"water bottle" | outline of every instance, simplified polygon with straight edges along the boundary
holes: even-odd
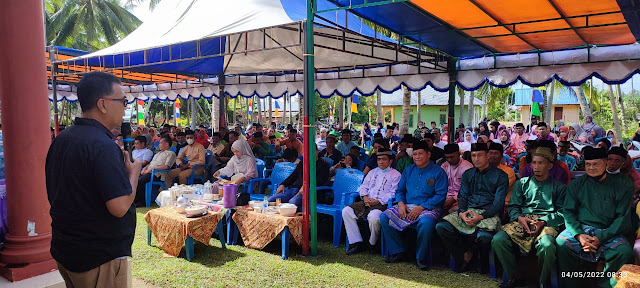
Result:
[[[262,206],[262,211],[263,213],[267,211],[269,203],[268,201],[268,197],[266,195],[263,199]]]

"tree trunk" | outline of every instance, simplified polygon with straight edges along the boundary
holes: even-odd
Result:
[[[293,103],[292,97],[291,95],[287,96],[289,97],[289,123],[293,123],[292,116],[292,101]]]
[[[381,92],[378,88],[376,91],[376,102],[377,120],[375,120],[379,123],[384,123],[384,117],[381,98]],[[374,125],[373,125],[371,126],[376,126]]]
[[[165,113],[165,121],[164,121],[165,123],[169,123],[169,115],[167,101],[162,102],[164,103]]]
[[[347,102],[346,108],[348,112],[347,113],[347,124],[346,128],[351,128],[352,114],[352,107],[353,99],[354,98],[350,97]]]
[[[464,123],[464,119],[463,115],[464,109],[465,91],[458,91],[458,89],[456,89],[456,92],[460,94],[459,97],[459,120],[458,122],[459,124]]]
[[[554,119],[553,118],[554,113],[553,110],[554,94],[555,90],[555,80],[554,78],[550,84],[549,91],[547,97],[544,109],[544,122],[545,122],[549,125],[554,126],[550,124],[553,123]]]
[[[237,104],[238,98],[235,98],[234,100],[233,113],[233,117],[231,121],[230,120],[231,125],[235,126],[235,124],[237,121]]]
[[[422,104],[421,97],[421,91],[420,89],[417,93],[417,98],[416,108],[417,110],[416,119],[415,123],[417,128],[417,124],[421,121],[421,102]]]
[[[618,143],[622,143],[622,134],[620,125],[620,121],[617,113],[616,100],[613,90],[611,85],[608,85],[608,88],[610,101],[613,117],[613,122],[615,130],[616,138],[618,142]]]
[[[273,116],[272,107],[273,103],[272,105],[272,100],[271,98],[267,98],[268,104],[269,102],[268,107],[269,111],[268,113],[269,117],[268,115],[269,123],[268,123],[270,126],[272,121],[273,123]]]
[[[574,86],[571,88],[573,88],[579,102],[583,118],[587,116],[592,116],[592,112],[587,102],[586,97],[584,91],[581,86]]]
[[[623,94],[621,90],[619,83],[618,85],[614,85],[616,86],[617,98],[618,102],[620,105],[621,112],[622,118],[622,124],[625,131],[628,129],[626,117],[626,111],[623,100]]]
[[[474,112],[474,104],[475,98],[474,91],[471,91],[469,97],[467,111],[467,121],[466,125],[469,126],[474,126],[473,120]]]
[[[217,97],[212,97],[212,114],[211,116],[214,127],[220,127],[219,121],[220,117],[219,106],[221,102],[220,99],[216,98]]]
[[[282,121],[282,125],[285,125],[286,123],[287,104],[288,91],[283,98],[283,106]]]
[[[407,87],[403,85],[403,97],[402,114],[400,126],[400,135],[403,135],[408,133],[408,124],[411,111],[410,98],[411,100],[411,93]]]
[[[344,107],[345,103],[344,98],[340,96],[335,96],[338,97],[339,97],[338,100],[339,105],[338,112],[336,116],[338,117],[338,122],[337,120],[338,125],[340,128],[344,128]]]
[[[301,131],[303,130],[303,116],[305,112],[304,111],[304,104],[303,95],[302,97],[299,93],[298,95],[298,104],[300,109],[298,115],[297,114],[298,119],[297,124],[298,122],[298,130]]]
[[[482,106],[482,110],[481,117],[480,122],[481,121],[487,117],[487,109],[488,103],[487,105],[488,98],[487,100],[488,96],[487,94],[483,94],[482,96],[482,100],[484,104]]]

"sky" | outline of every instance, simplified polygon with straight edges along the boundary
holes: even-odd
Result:
[[[141,0],[139,4],[131,11],[137,17],[143,22],[151,17],[151,11],[149,11],[149,0]],[[632,79],[633,83],[633,87],[636,91],[640,90],[640,75],[635,75]],[[620,86],[624,94],[629,93],[632,87],[630,80]],[[603,82],[600,80],[594,77],[594,87],[602,88]],[[511,87],[514,89],[522,88],[522,84],[517,83]],[[123,4],[127,2],[126,0],[119,0]],[[176,1],[174,0],[163,0],[166,1]]]

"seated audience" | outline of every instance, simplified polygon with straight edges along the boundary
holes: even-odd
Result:
[[[176,164],[177,162],[177,168],[173,169],[168,175],[166,181],[166,188],[172,187],[175,177],[179,177],[179,184],[187,184],[187,178],[192,176],[193,166],[205,164],[206,161],[205,156],[205,148],[200,144],[195,142],[195,133],[190,130],[185,133],[186,135],[187,146],[184,147],[177,157]],[[198,167],[195,172],[195,175],[203,175],[204,171],[204,167]],[[187,159],[187,163],[184,163],[185,158]]]
[[[441,166],[447,175],[448,183],[448,188],[446,198],[443,209],[444,214],[448,214],[457,211],[458,208],[457,199],[460,187],[462,176],[465,171],[473,167],[471,163],[461,158],[460,149],[458,144],[447,144],[444,149],[446,163],[445,161]]]
[[[231,149],[234,155],[227,163],[225,167],[216,171],[213,175],[214,179],[220,176],[225,176],[230,178],[233,183],[240,185],[258,176],[255,157],[247,141],[243,140],[236,140],[232,145]],[[220,183],[217,180],[216,183]]]
[[[143,167],[147,165],[151,160],[153,157],[153,151],[148,149],[146,143],[147,139],[143,136],[139,136],[135,138],[134,142],[134,146],[135,148],[132,152],[132,157],[137,160],[141,162]]]
[[[141,172],[138,181],[135,204],[137,207],[145,205],[145,184],[152,180],[151,175],[152,170],[162,170],[171,169],[175,162],[176,158],[176,154],[172,151],[170,149],[172,143],[171,138],[167,135],[160,137],[158,150],[149,164],[144,167]],[[154,177],[153,181],[165,181],[168,172],[158,172],[154,173]]]
[[[572,156],[568,154],[571,146],[571,142],[567,141],[559,141],[558,145],[559,149],[557,160],[558,160],[566,164],[570,172],[575,170],[576,165],[576,159]]]

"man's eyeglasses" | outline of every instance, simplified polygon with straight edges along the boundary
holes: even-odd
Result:
[[[126,107],[128,103],[128,101],[126,97],[120,98],[110,98],[100,97],[99,99],[109,100],[114,101],[118,101],[122,103],[124,107],[125,106]]]

